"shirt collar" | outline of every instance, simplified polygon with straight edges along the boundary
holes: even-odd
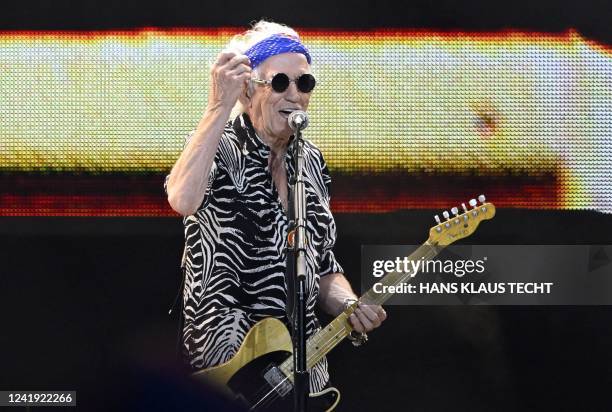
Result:
[[[253,151],[267,146],[263,142],[257,135],[250,119],[246,113],[242,113],[233,120],[233,129],[238,140],[241,149],[244,155],[247,155]]]
[[[247,113],[242,113],[233,120],[233,129],[238,140],[241,149],[244,155],[249,155],[251,152],[256,151],[263,157],[267,158],[270,152],[270,148],[257,134]],[[289,147],[295,136],[292,135],[289,141]],[[290,156],[292,150],[288,150],[288,155]]]

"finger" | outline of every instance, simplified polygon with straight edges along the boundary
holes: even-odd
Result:
[[[251,79],[251,74],[248,72],[246,72],[239,75],[233,75],[232,78],[233,80],[238,82],[242,84],[248,85],[249,80]]]
[[[234,57],[238,55],[238,53],[231,51],[226,50],[219,53],[217,57],[216,62],[218,65],[224,64],[231,60]]]
[[[354,313],[350,315],[349,319],[351,324],[353,328],[356,332],[363,333],[365,332],[365,328],[358,318],[355,313]]]
[[[357,308],[355,311],[356,316],[357,315],[358,319],[363,326],[364,327],[364,331],[362,332],[368,332],[374,329],[374,326],[371,320],[366,316],[361,308]]]
[[[383,321],[387,319],[387,314],[383,307],[381,305],[379,313],[379,318]]]
[[[226,62],[224,64],[230,69],[232,69],[242,64],[246,65],[250,67],[250,61],[248,57],[244,55],[240,54],[237,54],[230,59]]]
[[[376,311],[376,307],[371,306],[367,305],[361,305],[359,308],[371,323],[372,324],[374,328],[379,327],[381,323],[381,320],[379,316],[378,311]]]
[[[241,64],[234,68],[235,69],[230,70],[228,74],[235,76],[240,75],[244,73],[251,73],[251,67],[245,64]]]

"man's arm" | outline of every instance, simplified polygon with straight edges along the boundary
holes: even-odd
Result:
[[[319,304],[322,309],[327,313],[333,316],[338,315],[345,309],[345,299],[358,299],[345,276],[341,273],[335,273],[321,277],[320,281]],[[368,305],[360,302],[359,306],[350,317],[349,320],[355,331],[362,333],[370,331],[380,326],[387,316],[383,308],[378,305]]]
[[[187,216],[195,213],[204,198],[208,178],[217,150],[220,139],[232,109],[250,76],[251,71],[247,57],[231,52],[225,52],[220,54],[211,71],[211,81],[208,106],[193,135],[174,166],[169,176],[167,184],[168,201],[173,209],[182,215]]]

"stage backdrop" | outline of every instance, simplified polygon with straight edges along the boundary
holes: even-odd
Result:
[[[512,31],[485,33],[393,30],[354,31],[298,29],[313,55],[313,71],[318,81],[309,109],[311,124],[305,134],[323,150],[334,179],[332,198],[334,212],[381,212],[412,208],[444,208],[483,192],[500,207],[547,209],[590,209],[612,212],[612,50],[571,30],[558,34]],[[195,127],[206,105],[209,67],[228,39],[240,29],[179,29],[84,32],[0,32],[0,216],[175,216],[167,204],[162,186],[165,177],[180,153],[187,133]]]

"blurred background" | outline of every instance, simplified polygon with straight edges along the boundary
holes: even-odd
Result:
[[[129,404],[131,409],[145,408],[138,402],[153,393],[168,401],[186,388],[174,363],[177,316],[167,316],[180,284],[179,264],[183,245],[182,222],[166,203],[162,183],[206,106],[209,66],[231,36],[246,29],[251,21],[265,18],[295,27],[311,50],[317,84],[309,109],[311,124],[305,135],[322,149],[332,175],[332,205],[339,231],[336,253],[356,289],[360,283],[359,252],[363,244],[417,244],[426,240],[434,215],[484,193],[498,208],[496,219],[484,223],[466,243],[497,244],[608,244],[612,242],[612,46],[611,6],[604,1],[429,1],[269,2],[30,1],[3,3],[0,15],[0,318],[4,327],[0,339],[0,390],[76,390],[79,410],[112,410]],[[338,410],[511,410],[610,409],[612,311],[607,307],[394,307],[388,307],[389,319],[361,349],[344,342],[329,357],[332,380],[344,393]]]

